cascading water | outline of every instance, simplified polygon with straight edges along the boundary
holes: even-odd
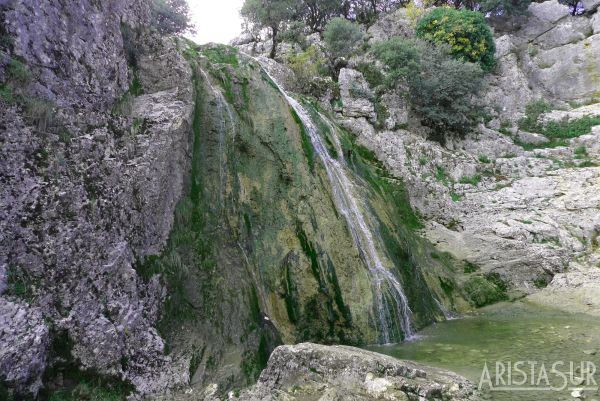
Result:
[[[229,130],[229,128],[225,126],[224,110],[226,111],[229,123],[229,127],[234,127],[234,120],[231,108],[221,92],[214,87],[208,75],[204,70],[200,69],[201,74],[202,74],[216,101],[216,108],[219,119],[218,139],[219,153],[219,171],[220,187],[219,191],[220,203],[223,204],[225,196],[224,193],[226,186],[225,180],[226,164],[227,163],[225,149],[226,143],[226,136]]]
[[[339,156],[339,160],[331,157],[309,114],[301,104],[293,98],[265,71],[268,76],[275,84],[302,121],[313,146],[323,163],[332,186],[335,203],[338,210],[344,216],[350,232],[362,258],[366,263],[371,276],[375,301],[376,315],[380,338],[383,343],[389,343],[400,337],[393,331],[397,320],[406,339],[414,335],[411,320],[412,313],[409,306],[408,301],[401,284],[392,272],[385,267],[378,252],[376,243],[379,239],[369,222],[373,220],[356,195],[358,191],[351,177],[352,175],[343,157],[339,140],[336,135],[336,131],[332,128],[332,133]],[[392,315],[395,310],[396,316]]]

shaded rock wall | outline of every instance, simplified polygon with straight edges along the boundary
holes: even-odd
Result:
[[[140,77],[176,74],[178,79],[166,79],[161,86],[142,84],[143,95],[136,97],[127,91],[133,76],[123,49],[121,22],[142,30],[148,9],[143,2],[98,1],[70,2],[18,2],[2,3],[3,24],[12,44],[3,50],[2,76],[6,78],[7,60],[18,59],[28,69],[31,79],[22,90],[23,100],[3,104],[0,111],[0,174],[2,178],[0,193],[2,244],[0,248],[0,277],[2,293],[2,320],[11,322],[1,333],[0,375],[8,385],[20,391],[37,393],[45,369],[49,382],[67,368],[55,354],[58,338],[68,338],[67,358],[84,369],[131,382],[141,394],[165,390],[188,380],[188,364],[176,365],[164,351],[164,342],[154,327],[166,292],[158,276],[146,282],[140,279],[133,268],[139,258],[162,249],[172,226],[174,206],[182,193],[189,174],[193,101],[191,70],[170,39],[162,39],[146,32],[146,45],[151,44],[154,57],[141,57]],[[30,118],[30,99],[44,104],[48,115],[41,121]],[[22,359],[14,353],[31,343],[30,358]],[[28,315],[28,327],[17,324],[22,314]],[[170,59],[168,68],[156,60]]]

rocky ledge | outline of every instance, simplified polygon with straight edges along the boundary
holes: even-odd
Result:
[[[411,362],[348,346],[327,346],[308,343],[303,343],[292,346],[280,346],[272,353],[267,367],[262,373],[256,385],[242,393],[238,399],[242,401],[262,400],[267,401],[285,401],[392,400],[475,400],[479,399],[472,384],[457,374],[424,366]]]

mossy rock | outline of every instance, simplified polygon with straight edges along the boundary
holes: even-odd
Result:
[[[497,273],[493,273],[483,276],[475,276],[469,279],[463,286],[463,290],[467,299],[476,307],[481,307],[508,299],[506,284],[502,280]]]

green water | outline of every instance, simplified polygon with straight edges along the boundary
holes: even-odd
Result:
[[[466,377],[478,385],[486,361],[492,384],[496,383],[495,373],[503,369],[495,366],[498,361],[507,371],[509,362],[513,364],[513,386],[520,389],[508,391],[490,391],[487,384],[482,387],[482,399],[504,401],[512,400],[576,400],[571,395],[572,391],[583,386],[595,387],[593,379],[600,384],[600,320],[586,315],[570,314],[537,306],[524,302],[498,304],[480,310],[473,315],[432,325],[420,332],[417,339],[397,345],[367,347],[371,350],[403,359],[413,360],[429,365],[454,371]],[[557,365],[556,370],[566,374],[567,387],[560,391],[541,389],[549,387],[561,388],[566,380],[551,371],[552,364],[563,360],[565,365]],[[594,389],[584,389],[585,400],[600,400],[599,392]],[[533,373],[529,362],[520,365],[526,376],[514,370],[514,364],[519,361],[535,361]],[[584,365],[583,375],[579,364],[589,362],[598,367],[598,373],[594,374],[592,365]],[[548,376],[548,382],[543,379],[542,363]],[[508,383],[508,373],[500,376]],[[521,386],[520,382],[526,377],[527,382]],[[535,387],[535,390],[525,390],[526,387]],[[532,376],[535,384],[530,386]],[[571,370],[571,360],[575,364]]]

